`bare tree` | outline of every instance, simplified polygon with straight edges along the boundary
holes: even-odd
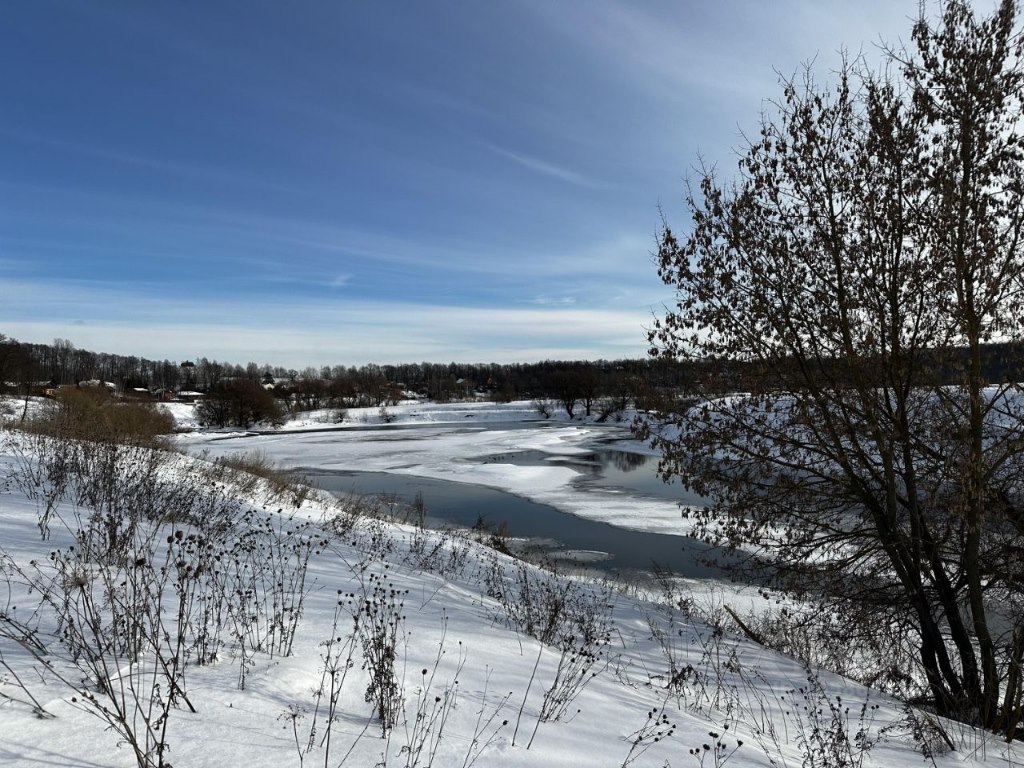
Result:
[[[234,378],[223,381],[206,395],[196,407],[196,414],[201,424],[223,427],[229,425],[246,428],[256,423],[280,424],[283,419],[283,410],[273,396],[259,384],[248,379]]]
[[[63,384],[70,383],[73,377],[72,365],[72,361],[75,349],[74,345],[70,340],[61,338],[55,338],[52,347],[52,357],[51,376],[59,383]]]
[[[593,407],[600,394],[601,384],[598,372],[593,364],[581,364],[576,373],[579,385],[580,399],[585,411],[586,416],[591,416]]]
[[[676,302],[648,333],[653,356],[702,362],[693,407],[662,413],[638,426],[664,453],[661,470],[714,500],[696,519],[698,535],[754,550],[783,582],[852,619],[846,639],[875,662],[882,676],[905,649],[912,669],[890,669],[908,694],[927,698],[940,713],[983,725],[1011,738],[1020,735],[1024,649],[1024,406],[1018,385],[984,380],[982,344],[1021,339],[1024,212],[1021,39],[1013,0],[1003,0],[990,18],[978,19],[966,0],[944,0],[937,21],[922,17],[913,25],[913,50],[891,49],[880,73],[859,62],[845,65],[832,88],[819,87],[807,71],[802,80],[783,82],[782,98],[763,116],[760,134],[741,153],[737,178],[725,186],[707,169],[687,198],[693,227],[680,239],[666,224],[659,239],[659,275],[677,290]],[[881,637],[896,637],[897,647],[878,647]]]
[[[559,404],[565,411],[569,418],[574,418],[576,406],[580,400],[582,387],[576,372],[570,369],[558,370],[552,377],[551,386]]]

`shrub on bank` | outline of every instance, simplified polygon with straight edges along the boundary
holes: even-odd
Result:
[[[174,418],[165,408],[149,403],[132,403],[120,402],[103,390],[68,389],[60,391],[55,399],[25,424],[27,430],[55,437],[98,442],[140,445],[153,445],[163,436],[173,432],[176,425]]]

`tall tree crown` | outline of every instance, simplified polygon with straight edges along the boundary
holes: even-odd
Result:
[[[783,83],[781,98],[765,110],[758,135],[743,148],[735,177],[725,185],[708,169],[689,190],[690,228],[681,238],[665,223],[658,245],[659,275],[676,290],[676,301],[648,333],[654,357],[701,360],[705,372],[682,405],[638,425],[663,452],[662,472],[711,497],[711,505],[691,514],[696,534],[754,552],[783,583],[822,603],[824,615],[858,616],[864,657],[890,664],[893,649],[912,671],[913,695],[928,695],[940,711],[1014,735],[1022,719],[1024,636],[1024,398],[1017,383],[985,381],[982,346],[992,340],[1020,342],[1024,317],[1022,46],[1015,2],[1004,0],[990,17],[980,18],[964,0],[946,0],[934,22],[924,16],[912,26],[912,49],[890,48],[882,69],[847,61],[831,87],[818,86],[811,73]],[[892,638],[879,649],[871,639]]]

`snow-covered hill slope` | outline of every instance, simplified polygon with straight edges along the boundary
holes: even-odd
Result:
[[[513,560],[466,533],[426,531],[358,514],[360,505],[258,483],[241,494],[238,477],[177,453],[161,457],[146,474],[144,451],[115,457],[122,495],[97,491],[87,503],[87,480],[72,481],[64,494],[54,489],[53,456],[42,442],[2,435],[0,519],[0,765],[126,767],[137,763],[125,734],[152,732],[167,766],[505,766],[919,766],[922,739],[937,766],[1024,766],[1024,753],[964,726],[944,724],[952,753],[927,717],[856,684],[806,668],[728,631],[728,618],[712,597],[690,608],[683,591],[658,604],[620,587],[567,579]],[[150,481],[158,487],[132,530],[126,524],[127,505]],[[48,515],[49,540],[40,537],[40,517]]]

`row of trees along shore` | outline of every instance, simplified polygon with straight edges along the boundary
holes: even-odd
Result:
[[[613,398],[644,409],[685,403],[695,394],[757,391],[774,386],[758,361],[670,358],[581,361],[548,361],[509,364],[439,363],[307,367],[301,370],[250,362],[244,365],[199,358],[193,364],[77,349],[69,340],[58,339],[51,345],[19,342],[0,333],[0,388],[17,395],[36,384],[73,385],[90,379],[113,383],[121,393],[135,389],[209,392],[230,380],[247,380],[261,384],[271,381],[279,395],[296,398],[304,410],[334,407],[378,406],[395,402],[406,391],[441,402],[484,394],[496,400],[535,399],[574,399],[584,409],[594,398]],[[979,347],[982,379],[995,383],[1023,380],[1021,346],[1016,343],[990,343]],[[948,350],[920,350],[942,382],[957,384],[968,349],[956,348]],[[821,362],[828,379],[841,375],[842,360],[837,357],[831,363]]]
[[[533,363],[415,363],[394,365],[328,366],[299,370],[251,362],[241,365],[200,358],[182,363],[77,349],[69,340],[59,339],[50,345],[20,342],[0,335],[0,385],[13,394],[22,394],[38,384],[73,385],[90,379],[113,383],[121,394],[137,389],[211,392],[232,381],[246,380],[260,385],[270,383],[278,397],[287,397],[304,410],[339,407],[378,406],[395,402],[406,391],[441,402],[484,395],[496,400],[537,399],[568,399],[580,403],[581,409],[589,409],[598,397],[645,405],[685,390],[694,367],[687,363],[659,360],[544,361]]]

